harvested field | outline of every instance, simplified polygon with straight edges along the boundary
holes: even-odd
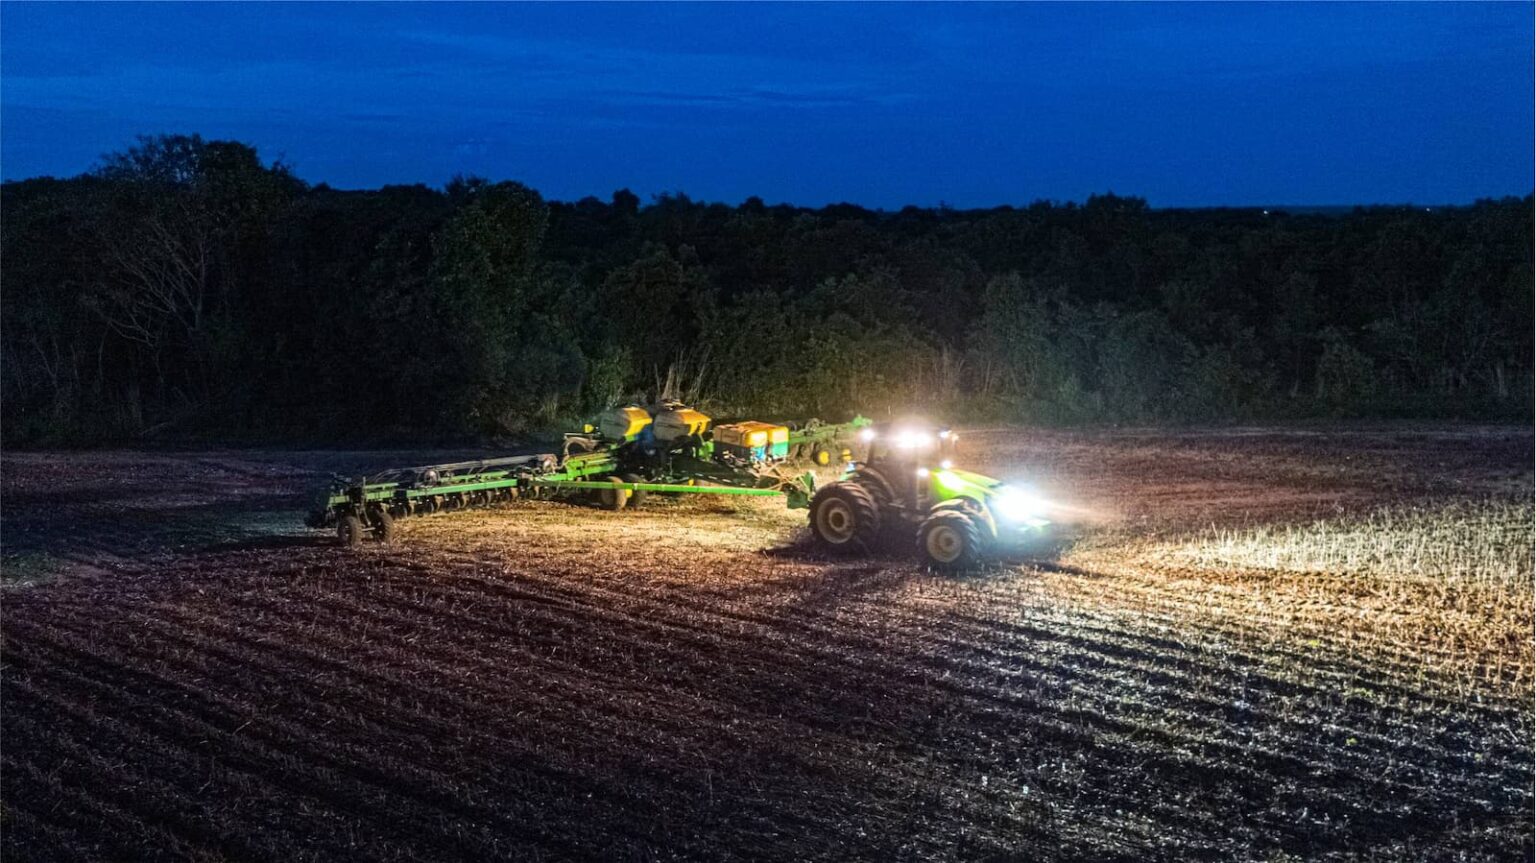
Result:
[[[1074,433],[983,430],[965,433],[968,461],[995,475],[1034,478],[1074,526],[1059,555],[960,578],[925,573],[900,552],[870,560],[824,559],[805,545],[804,516],[767,500],[659,501],[619,514],[559,501],[404,520],[400,545],[348,551],[299,526],[305,494],[331,470],[424,461],[420,453],[6,454],[4,468],[3,666],[0,670],[0,849],[7,860],[654,859],[1091,860],[1529,859],[1532,854],[1532,437],[1528,428],[1397,427]]]

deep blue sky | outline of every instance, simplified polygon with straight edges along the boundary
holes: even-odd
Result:
[[[1530,193],[1533,185],[1533,12],[1531,3],[1367,5],[593,5],[21,4],[0,5],[0,172],[6,179],[79,173],[141,132],[188,132],[239,139],[290,162],[302,178],[348,188],[419,182],[439,185],[458,172],[522,180],[552,198],[569,199],[628,187],[643,195],[672,190],[731,203],[758,194],[771,203],[974,206],[1081,198],[1105,190],[1144,196],[1155,206],[1281,203],[1464,203],[1479,197]]]

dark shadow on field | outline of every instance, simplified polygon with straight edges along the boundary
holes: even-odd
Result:
[[[196,550],[205,553],[330,547],[337,546],[338,542],[333,533],[312,531],[308,534],[300,536],[280,535],[265,535],[242,539],[236,539],[202,546]]]
[[[899,538],[884,534],[868,547],[846,550],[830,550],[820,546],[807,528],[800,528],[793,539],[787,543],[764,549],[762,553],[769,557],[800,562],[831,564],[859,561],[881,560],[892,565],[900,565],[911,561],[911,549],[899,542]]]
[[[95,505],[8,508],[3,521],[3,552],[5,557],[41,554],[60,557],[85,558],[101,555],[124,557],[171,551],[229,550],[242,547],[281,547],[312,544],[320,535],[304,526],[303,498],[291,494],[276,493],[246,496],[238,500],[191,504],[125,506]]]
[[[1090,579],[1099,579],[1107,577],[1103,573],[1063,564],[1053,561],[1030,561],[1029,564],[1042,571],[1056,573]]]
[[[830,550],[819,546],[807,528],[801,528],[790,542],[763,550],[763,554],[770,557],[800,562],[834,564],[851,561],[877,561],[892,566],[923,566],[922,554],[914,537],[907,536],[904,532],[884,531],[867,547],[845,551]],[[1055,566],[1060,557],[1077,542],[1080,533],[1073,529],[1051,531],[1047,536],[1001,546],[993,551],[988,560],[977,572],[988,572],[1001,567],[1034,566],[1045,568]],[[968,573],[958,571],[955,576],[962,577]]]
[[[1058,536],[1046,542],[1004,549],[973,570],[943,571],[927,567],[914,543],[899,535],[884,534],[869,548],[844,552],[832,551],[819,547],[807,528],[801,528],[790,542],[762,550],[766,557],[818,566],[813,576],[795,578],[793,609],[836,606],[839,602],[900,589],[915,580],[944,579],[957,584],[1029,577],[1032,570],[1050,569],[1068,571],[1055,562],[1076,537]],[[787,585],[781,580],[754,585],[737,587],[727,592],[738,598],[781,593]],[[1083,575],[1097,577],[1094,573],[1082,571]]]

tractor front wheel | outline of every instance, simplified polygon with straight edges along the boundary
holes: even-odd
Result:
[[[816,492],[810,503],[809,516],[811,531],[817,542],[825,548],[839,551],[869,547],[879,532],[880,522],[879,506],[866,489],[852,483],[838,482],[824,487]]]
[[[929,515],[919,527],[917,541],[918,551],[931,566],[940,569],[954,571],[973,569],[982,562],[982,530],[976,520],[968,514],[957,510],[944,510]]]

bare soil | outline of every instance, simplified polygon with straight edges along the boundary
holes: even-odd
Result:
[[[1531,859],[1533,843],[1530,585],[1451,584],[1190,565],[1169,550],[1206,530],[1348,517],[1390,506],[1531,498],[1531,430],[1448,425],[1159,432],[966,431],[966,461],[991,474],[1033,482],[1055,500],[1067,529],[1056,554],[957,578],[922,571],[901,548],[869,559],[827,559],[807,545],[803,516],[770,499],[660,500],[617,514],[573,502],[532,502],[404,520],[399,544],[351,551],[302,526],[302,513],[329,473],[462,457],[464,453],[195,452],[7,453],[0,463],[4,583],[0,627],[0,852],[7,860],[660,859],[1081,860]]]

